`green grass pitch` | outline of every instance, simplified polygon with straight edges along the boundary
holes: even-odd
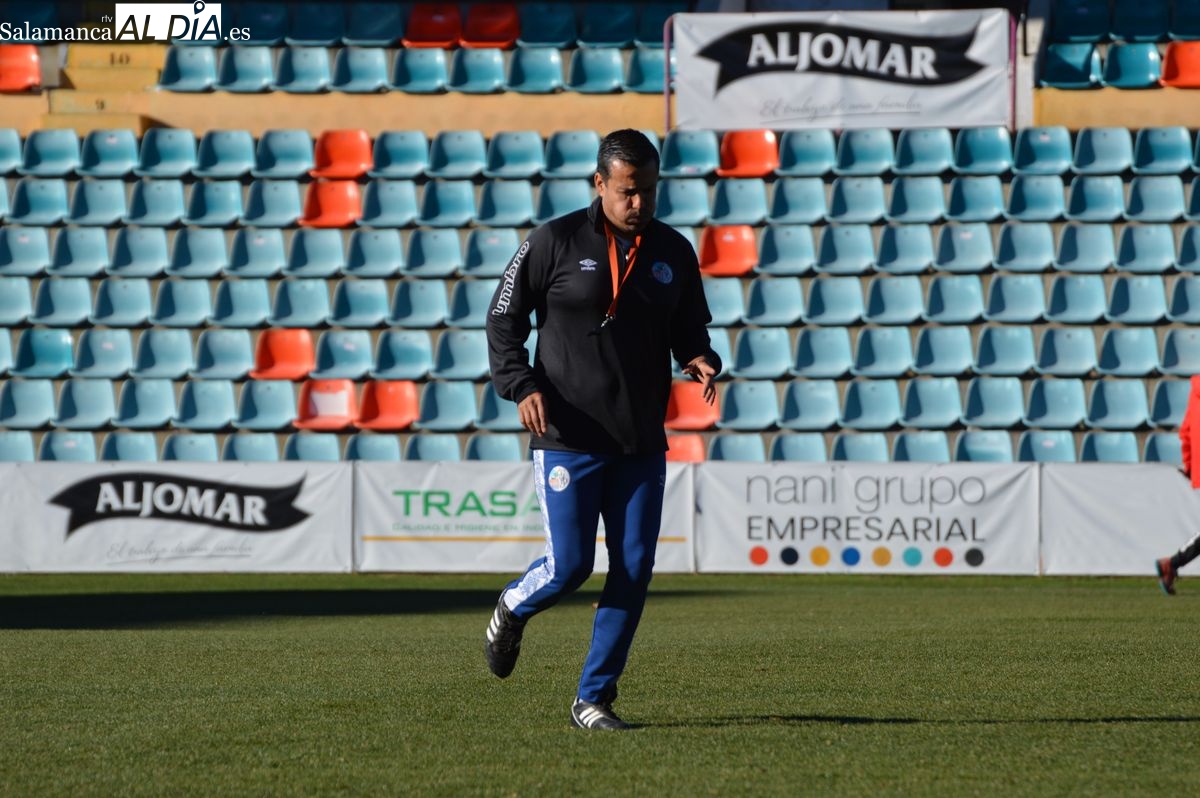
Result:
[[[1145,579],[813,576],[657,576],[616,709],[638,728],[623,734],[586,733],[570,728],[567,712],[588,638],[598,581],[529,624],[521,660],[509,680],[491,678],[481,658],[482,635],[503,578],[496,575],[164,575],[19,575],[0,578],[0,796],[433,795],[455,796],[1078,795],[1194,794],[1200,781],[1200,583],[1169,600]]]

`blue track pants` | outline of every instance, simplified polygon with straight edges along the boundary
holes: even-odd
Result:
[[[553,451],[535,450],[533,463],[536,489],[542,511],[547,540],[544,554],[506,588],[505,603],[518,618],[527,619],[552,606],[579,587],[592,574],[599,518],[603,517],[609,569],[594,621],[593,635],[579,685],[578,698],[594,703],[613,700],[641,615],[652,573],[662,511],[665,476],[665,455],[639,456],[606,456]]]

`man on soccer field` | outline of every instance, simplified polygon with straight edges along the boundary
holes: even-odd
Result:
[[[499,395],[517,403],[521,423],[531,434],[535,486],[542,510],[547,540],[544,555],[504,589],[486,632],[485,655],[490,671],[504,679],[514,670],[526,621],[579,587],[593,571],[598,519],[603,516],[610,565],[594,621],[593,636],[571,712],[572,723],[583,729],[628,729],[612,708],[651,578],[663,502],[666,440],[663,426],[671,384],[671,356],[701,385],[707,402],[715,401],[714,379],[722,364],[712,349],[706,327],[710,319],[694,248],[681,234],[654,218],[659,166],[658,150],[642,133],[627,128],[608,134],[600,144],[594,183],[599,195],[589,207],[562,216],[534,229],[512,259],[491,302],[486,324],[492,379]],[[539,336],[532,367],[525,346],[535,313]]]
[[[1184,475],[1190,478],[1193,488],[1200,488],[1200,465],[1196,461],[1200,456],[1200,376],[1192,376],[1190,382],[1190,392],[1183,420],[1178,430],[1181,441],[1182,464],[1180,469]],[[1175,595],[1175,583],[1180,568],[1200,556],[1200,534],[1199,532],[1172,556],[1158,559],[1155,564],[1161,589],[1168,595]]]

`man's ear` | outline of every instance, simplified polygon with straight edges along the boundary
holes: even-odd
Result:
[[[593,178],[594,186],[598,191],[602,188],[604,180],[599,171],[595,172]]]

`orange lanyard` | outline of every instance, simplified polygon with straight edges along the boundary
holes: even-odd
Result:
[[[641,239],[641,235],[636,236],[626,255],[626,267],[623,275],[620,274],[619,255],[616,237],[610,226],[606,223],[605,228],[613,289],[613,297],[601,326],[605,326],[614,318],[619,294],[634,265]]]

